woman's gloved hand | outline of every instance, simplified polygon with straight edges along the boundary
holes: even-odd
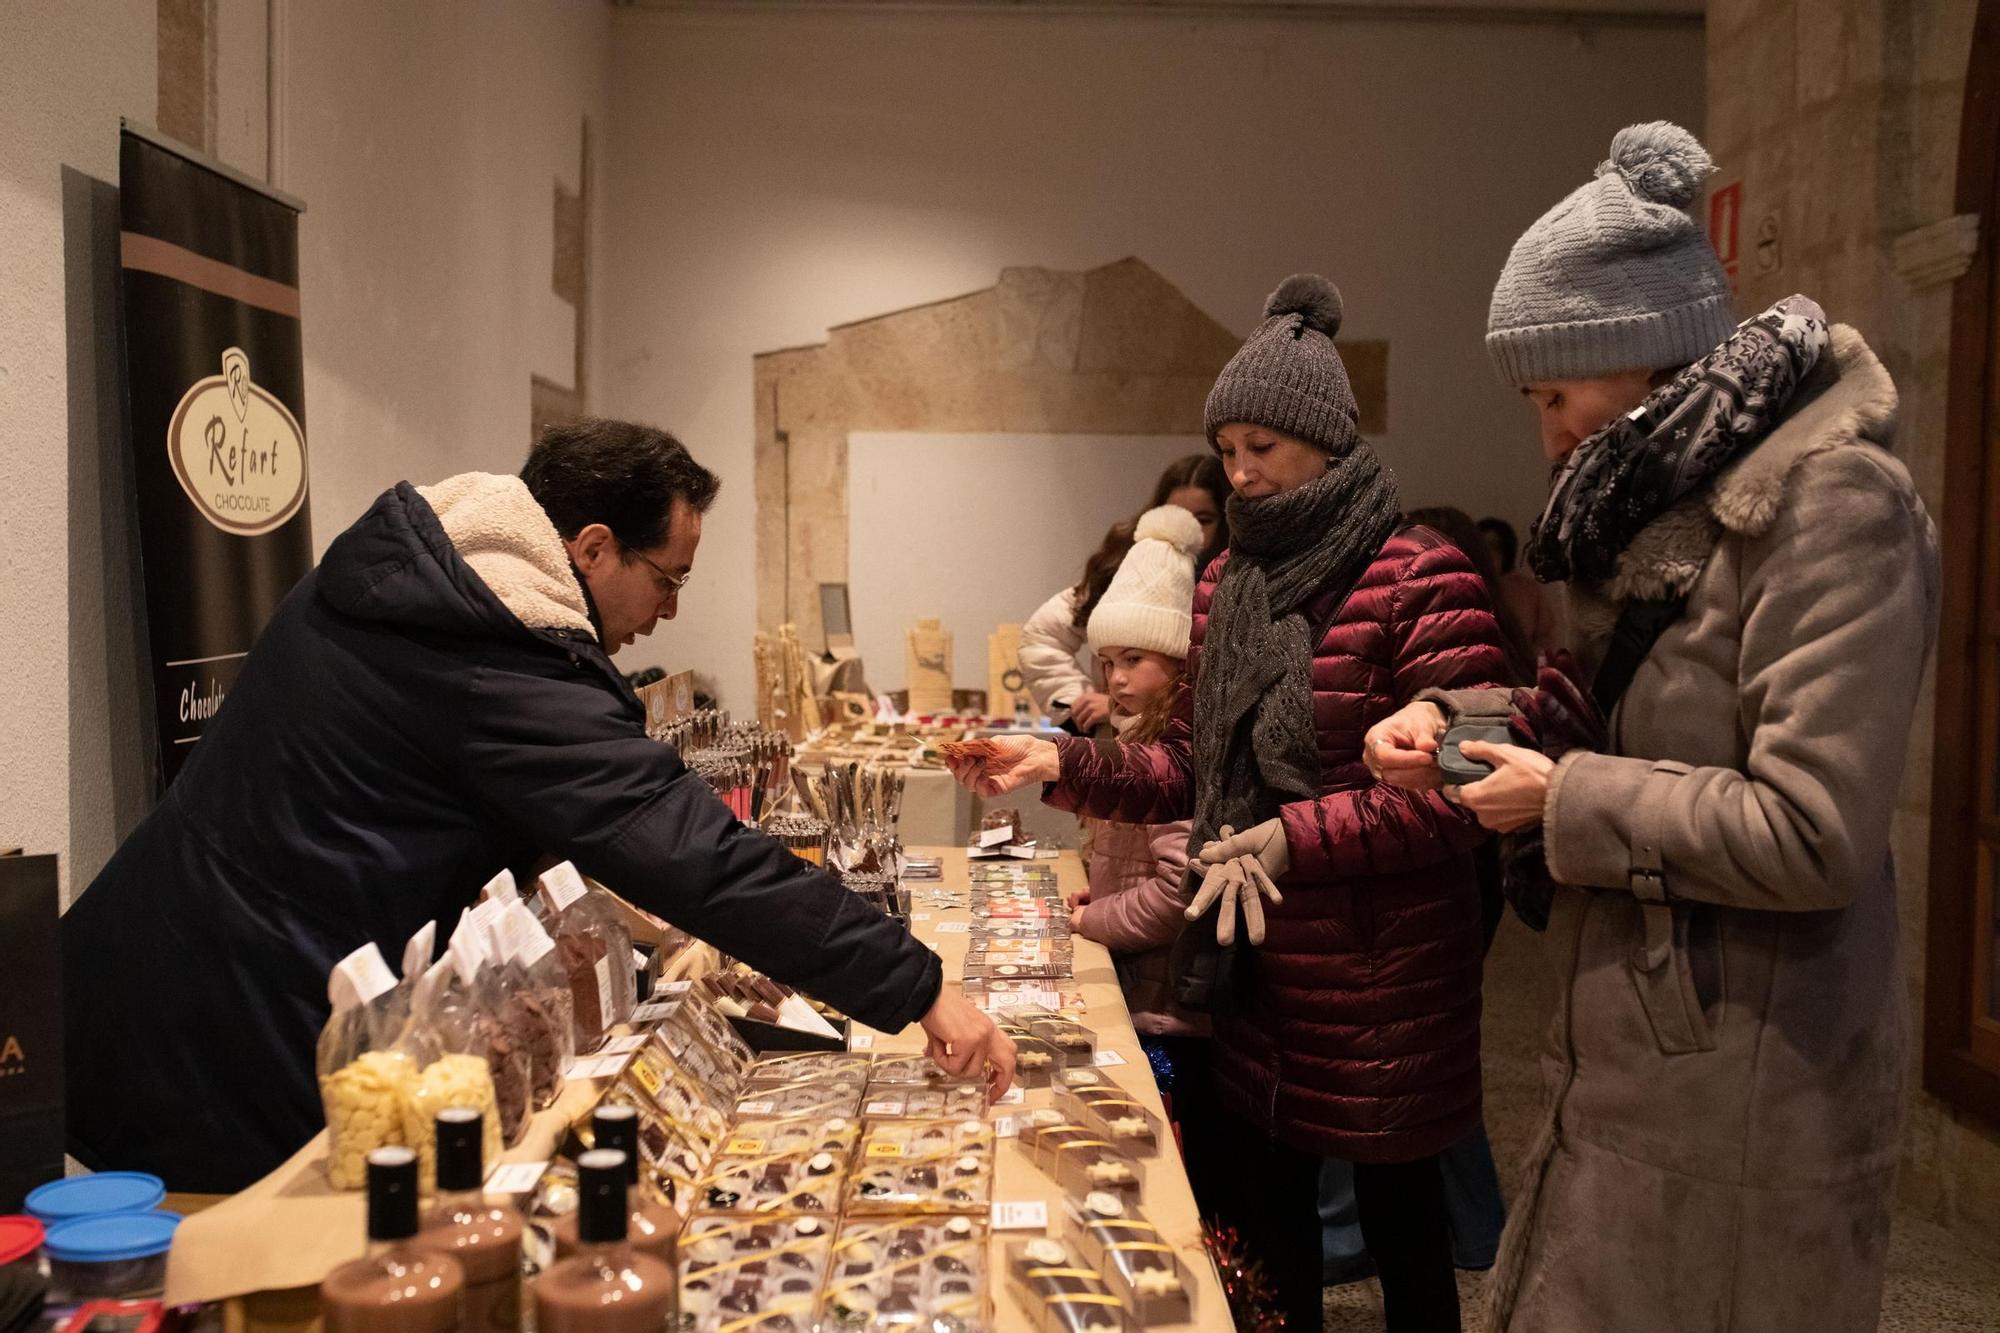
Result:
[[[1253,945],[1262,943],[1265,936],[1264,899],[1275,905],[1283,901],[1274,881],[1289,869],[1289,851],[1281,820],[1273,819],[1237,834],[1231,826],[1223,825],[1219,838],[1205,845],[1189,868],[1204,882],[1184,914],[1189,921],[1199,920],[1215,903],[1221,902],[1216,931],[1218,944],[1233,945],[1239,908],[1244,919],[1246,939]]]

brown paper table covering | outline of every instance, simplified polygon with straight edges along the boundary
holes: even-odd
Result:
[[[362,1192],[335,1192],[326,1185],[322,1172],[324,1133],[261,1182],[185,1220],[169,1258],[166,1299],[172,1305],[217,1301],[256,1292],[311,1287],[333,1267],[362,1254],[366,1205]],[[1178,1154],[1167,1141],[1158,1156],[1143,1161],[1143,1210],[1182,1257],[1196,1285],[1193,1323],[1154,1326],[1161,1331],[1232,1329],[1218,1275],[1201,1244],[1197,1212]],[[1103,1075],[1164,1120],[1164,1107],[1124,1003],[1108,953],[1096,943],[1076,939],[1074,971],[1099,1051],[1115,1051],[1125,1062],[1101,1069]],[[940,954],[948,980],[959,978],[970,935],[938,929],[948,922],[969,922],[967,857],[960,848],[915,848],[912,854],[942,857],[943,880],[912,885],[912,931]],[[1011,1137],[998,1142],[994,1197],[997,1202],[1042,1200],[1049,1207],[1049,1235],[1065,1236],[1061,1190]],[[568,1123],[586,1111],[604,1085],[572,1082],[554,1107],[534,1117],[522,1144],[504,1155],[503,1162],[550,1158]],[[996,1333],[1031,1333],[1037,1326],[1006,1278],[1003,1246],[1044,1233],[1032,1231],[995,1231],[990,1262]],[[923,1031],[915,1025],[902,1034],[877,1034],[856,1024],[860,1044],[883,1054],[922,1051]],[[988,1115],[1021,1118],[1030,1110],[1053,1104],[1051,1090],[1027,1091],[1024,1103],[994,1107]],[[1064,893],[1083,886],[1083,869],[1074,851],[1052,862]]]

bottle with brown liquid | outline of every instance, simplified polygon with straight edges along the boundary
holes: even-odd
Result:
[[[384,1147],[367,1155],[368,1253],[364,1258],[337,1267],[323,1279],[320,1298],[324,1333],[457,1333],[463,1327],[464,1269],[455,1258],[417,1247],[413,1241],[418,1232],[418,1172],[416,1153],[407,1147]]]
[[[656,1203],[639,1188],[639,1117],[634,1107],[622,1105],[602,1105],[592,1113],[593,1147],[623,1152],[628,1163],[629,1207],[627,1227],[627,1241],[635,1251],[649,1256],[672,1268],[677,1262],[677,1240],[682,1221],[676,1210]],[[579,1249],[579,1213],[558,1218],[553,1228],[559,1258],[567,1258]]]
[[[436,1123],[436,1171],[438,1195],[415,1240],[417,1247],[454,1257],[465,1270],[465,1333],[520,1333],[523,1218],[510,1205],[489,1203],[484,1196],[483,1123],[479,1110],[457,1106],[440,1111]]]
[[[653,1257],[635,1252],[627,1242],[629,1170],[625,1153],[599,1147],[579,1157],[579,1251],[543,1272],[536,1283],[535,1304],[538,1333],[663,1333],[672,1317],[676,1292],[673,1270]]]

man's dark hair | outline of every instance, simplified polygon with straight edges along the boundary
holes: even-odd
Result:
[[[696,462],[677,438],[654,427],[607,419],[585,419],[574,423],[549,426],[532,448],[520,476],[565,540],[592,523],[606,524],[623,548],[650,550],[667,540],[673,499],[682,498],[698,513],[707,513],[720,489],[720,479]]]
[[[1496,541],[1499,548],[1501,573],[1511,573],[1515,570],[1518,553],[1518,538],[1512,525],[1505,520],[1497,517],[1487,517],[1479,520],[1477,525],[1481,534]]]

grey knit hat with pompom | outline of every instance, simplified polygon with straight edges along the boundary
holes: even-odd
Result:
[[[1219,427],[1232,423],[1259,425],[1300,438],[1331,454],[1344,455],[1357,439],[1358,409],[1345,367],[1332,341],[1341,325],[1343,306],[1339,291],[1329,280],[1314,274],[1299,274],[1285,279],[1265,303],[1265,319],[1222,371],[1205,402],[1206,433],[1213,447]]]
[[[1586,378],[1632,369],[1654,370],[1687,364],[1713,349],[1731,334],[1737,321],[1727,276],[1711,244],[1686,211],[1714,166],[1707,152],[1688,130],[1660,120],[1623,129],[1613,138],[1609,159],[1598,166],[1594,178],[1536,221],[1515,243],[1492,295],[1486,346],[1499,374],[1510,384]]]

